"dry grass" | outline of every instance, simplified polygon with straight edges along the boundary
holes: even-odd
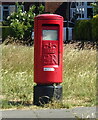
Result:
[[[96,50],[78,50],[67,46],[65,47],[64,48],[64,56],[63,63],[64,67],[63,72],[63,81],[62,85],[63,87],[63,98],[62,102],[57,102],[51,103],[43,107],[50,108],[69,108],[75,106],[94,106],[96,103]],[[33,54],[34,48],[32,47],[20,46],[10,45],[4,46],[6,45],[1,45],[2,49],[2,68],[0,72],[2,73],[2,96],[3,108],[7,108],[15,106],[15,107],[19,107],[19,104],[12,104],[8,105],[8,101],[12,101],[16,102],[17,101],[21,101],[22,108],[23,106],[24,108],[23,103],[28,104],[30,104],[33,99],[33,84],[34,86],[33,77]],[[35,108],[35,106],[30,106],[31,108]]]

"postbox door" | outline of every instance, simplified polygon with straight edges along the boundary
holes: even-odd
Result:
[[[58,65],[59,63],[58,47],[58,34],[59,36],[58,31],[58,26],[53,26],[55,27],[51,26],[43,26],[42,33],[42,57],[43,61],[42,59],[43,63],[43,66],[50,65]],[[50,67],[50,71],[54,68],[51,69]],[[44,68],[44,70],[48,70],[46,69]]]
[[[59,63],[60,59],[59,58],[59,25],[52,26],[46,25],[47,26],[43,26],[42,29],[42,61],[41,59],[42,63],[42,73],[41,75],[44,83],[58,83],[60,81],[61,77],[61,75]]]

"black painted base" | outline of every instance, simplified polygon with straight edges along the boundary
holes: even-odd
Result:
[[[33,100],[33,104],[36,105],[40,106],[48,103],[53,100],[61,100],[62,96],[62,86],[60,85],[55,86],[53,85],[37,85],[35,86],[34,87],[34,93]]]

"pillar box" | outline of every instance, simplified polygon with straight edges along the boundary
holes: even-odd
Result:
[[[62,93],[62,86],[59,84],[62,83],[62,65],[63,47],[63,17],[59,15],[53,14],[43,14],[35,17],[34,22],[34,82],[38,85],[34,86],[34,104],[36,105],[40,105],[46,103],[47,103],[53,98],[57,99],[61,99]]]

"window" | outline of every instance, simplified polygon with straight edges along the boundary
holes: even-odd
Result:
[[[82,7],[84,4],[84,2],[82,2]]]
[[[11,13],[15,12],[15,5],[10,5],[9,8],[9,15],[11,15]]]
[[[71,8],[75,8],[76,6],[74,1],[71,6]]]
[[[84,14],[82,14],[82,18],[84,18]]]
[[[75,18],[76,19],[87,19],[92,17],[93,15],[93,9],[91,5],[90,7],[91,3],[92,2],[74,2],[75,8],[73,8],[73,3],[72,1],[70,8],[70,16],[71,20]]]
[[[43,30],[43,40],[58,40],[57,30]]]
[[[87,18],[92,18],[93,16],[93,9],[91,8],[87,8]]]
[[[77,18],[79,19],[84,18],[85,14],[84,10],[85,10],[84,2],[78,2],[78,4],[76,6],[76,10]]]
[[[90,6],[92,2],[87,2],[87,5]]]
[[[9,15],[9,6],[8,5],[4,5],[3,8],[3,20],[6,20]]]

